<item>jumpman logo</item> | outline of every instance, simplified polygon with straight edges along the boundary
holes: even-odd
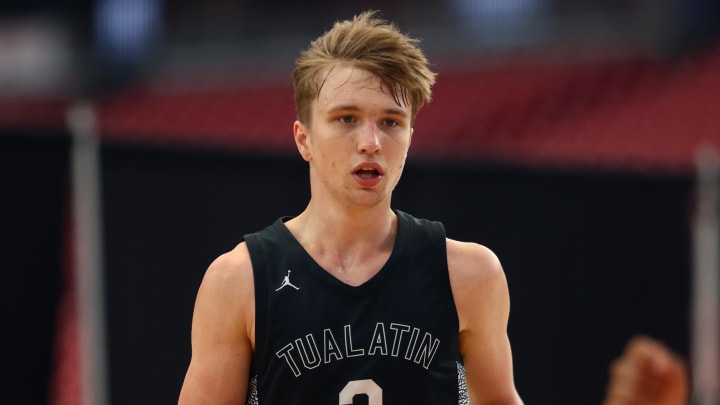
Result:
[[[299,287],[298,287],[293,284],[292,283],[289,278],[290,277],[291,269],[290,271],[289,269],[287,274],[284,278],[281,284],[275,291],[278,291],[283,288],[287,286],[289,286],[295,289],[295,290],[299,290]]]

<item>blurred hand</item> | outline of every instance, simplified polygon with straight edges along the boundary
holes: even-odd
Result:
[[[637,336],[629,341],[622,356],[613,362],[610,368],[610,378],[605,399],[602,405],[688,405],[688,383],[686,366],[683,360],[660,342],[645,336]]]

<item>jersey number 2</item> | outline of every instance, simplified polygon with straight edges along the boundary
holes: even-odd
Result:
[[[339,405],[354,405],[354,396],[365,394],[368,398],[368,405],[382,405],[382,389],[371,379],[366,379],[364,380],[356,380],[348,382],[344,388],[341,391],[339,395]]]

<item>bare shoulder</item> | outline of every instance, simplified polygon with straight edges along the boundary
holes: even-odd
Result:
[[[523,404],[515,388],[513,379],[511,350],[507,333],[507,327],[509,315],[509,293],[504,271],[497,256],[488,247],[475,243],[463,242],[447,239],[447,255],[449,276],[459,322],[459,347],[466,370],[466,376],[471,403]]]
[[[239,287],[246,285],[249,280],[251,286],[253,280],[251,260],[246,244],[243,241],[230,251],[219,256],[211,263],[206,272],[203,281],[203,285],[208,285],[209,288],[218,287],[216,288]]]
[[[461,324],[461,330],[466,328],[476,321],[482,322],[485,316],[495,316],[506,317],[509,310],[509,296],[506,278],[500,261],[494,252],[485,246],[475,243],[447,239],[447,252],[448,268],[453,294]],[[493,314],[483,312],[492,310]]]
[[[216,258],[206,270],[196,298],[193,316],[191,336],[192,356],[181,391],[178,403],[183,405],[206,403],[240,403],[246,397],[248,376],[254,347],[254,292],[251,260],[247,248],[243,242],[232,250]]]
[[[451,239],[446,239],[447,250],[448,266],[451,278],[461,282],[465,282],[473,284],[478,283],[482,284],[487,282],[491,283],[504,281],[505,277],[500,261],[493,251],[483,245],[471,242],[464,242]]]
[[[247,247],[243,242],[230,251],[219,256],[212,262],[206,271],[199,289],[196,301],[196,316],[202,314],[204,322],[225,324],[229,320],[235,320],[244,324],[242,329],[246,331],[248,337],[252,338],[254,325],[254,284],[251,260]]]

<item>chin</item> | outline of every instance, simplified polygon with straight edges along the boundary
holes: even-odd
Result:
[[[353,200],[356,205],[368,207],[375,207],[381,204],[387,200],[385,193],[379,193],[374,190],[363,190],[365,195],[356,196]]]

